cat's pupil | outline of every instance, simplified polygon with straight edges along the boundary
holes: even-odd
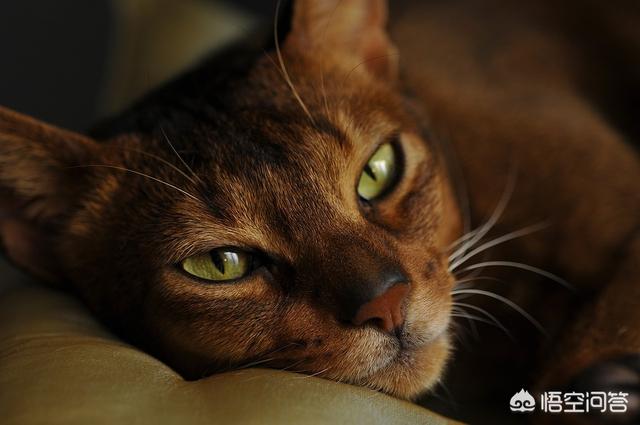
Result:
[[[376,175],[371,168],[370,164],[367,164],[364,169],[364,171],[369,177],[375,181],[377,181],[378,180],[376,176]]]
[[[214,251],[209,254],[213,263],[220,273],[223,275],[225,274],[225,266],[224,261],[221,254],[217,251]]]

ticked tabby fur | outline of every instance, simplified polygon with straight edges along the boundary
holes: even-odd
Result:
[[[640,42],[632,5],[622,14],[592,2],[580,2],[582,21],[569,19],[572,9],[545,2],[463,1],[393,2],[389,23],[383,0],[297,0],[276,44],[249,41],[230,47],[85,136],[59,129],[5,109],[0,110],[1,237],[8,256],[19,266],[45,280],[69,285],[108,326],[192,379],[247,365],[280,368],[369,387],[403,398],[415,398],[441,381],[447,362],[453,361],[448,378],[461,399],[493,386],[508,394],[522,386],[607,385],[589,379],[590,370],[620,369],[638,382],[640,345],[640,213],[640,164],[629,141],[637,134],[622,102],[610,93],[615,91],[605,59],[638,57]],[[261,261],[249,275],[230,283],[211,284],[186,275],[178,266],[186,257],[230,246],[250,252]],[[357,198],[356,185],[370,156],[383,143],[393,144],[401,170],[391,190],[369,203]],[[389,330],[375,314],[355,323],[358,308],[386,294],[389,278],[408,289],[395,303],[401,316]],[[519,343],[486,329],[473,350],[453,349],[469,318],[505,327]],[[602,33],[599,46],[586,48],[580,43],[594,27]],[[637,396],[638,384],[625,387]],[[631,88],[636,74],[626,73]],[[624,65],[639,70],[640,61]]]

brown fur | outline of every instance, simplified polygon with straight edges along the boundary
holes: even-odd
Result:
[[[93,134],[100,143],[40,124],[7,110],[0,110],[0,181],[6,192],[1,220],[3,241],[14,262],[50,279],[67,279],[104,321],[192,379],[224,369],[258,365],[300,371],[378,389],[403,398],[414,398],[440,380],[450,349],[452,291],[456,277],[449,270],[449,246],[463,231],[465,197],[455,196],[457,168],[461,168],[471,204],[470,219],[478,225],[491,214],[514,172],[514,193],[495,230],[499,234],[544,221],[549,228],[491,251],[492,258],[515,260],[550,269],[575,284],[580,295],[529,278],[525,272],[497,274],[510,283],[483,286],[508,296],[541,320],[556,342],[554,359],[538,356],[539,340],[525,325],[514,325],[528,343],[517,347],[489,336],[483,344],[485,354],[470,357],[488,367],[492,355],[502,369],[506,359],[525,358],[527,367],[513,360],[514,379],[528,379],[533,364],[549,363],[540,386],[564,384],[590,365],[619,354],[640,353],[637,279],[626,279],[636,266],[640,202],[638,157],[615,126],[592,104],[584,90],[586,59],[571,39],[545,20],[548,10],[536,4],[487,15],[487,2],[417,2],[392,10],[391,39],[384,31],[386,12],[383,1],[297,1],[291,31],[277,52],[237,48],[237,53],[224,54],[154,94]],[[356,280],[374,278],[388,269],[401,269],[411,284],[402,341],[369,326],[357,327],[341,322],[339,298]],[[205,285],[181,273],[174,265],[187,256],[226,246],[237,246],[260,253],[266,264],[240,283]],[[363,167],[375,149],[383,141],[395,141],[402,149],[403,175],[389,195],[371,205],[359,204],[354,189]],[[16,240],[28,240],[48,254],[17,246]],[[54,259],[55,273],[43,265],[42,258]],[[23,238],[34,229],[54,229]],[[466,356],[458,354],[460,372]]]

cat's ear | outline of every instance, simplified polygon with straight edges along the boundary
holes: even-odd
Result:
[[[398,54],[386,31],[387,17],[388,13],[386,0],[296,0],[293,7],[293,17],[290,34],[287,38],[287,43],[297,48],[315,55],[330,55],[340,61],[349,62],[349,66],[361,66],[381,78],[391,80],[396,79],[398,66]]]
[[[55,235],[60,231],[59,226],[69,212],[70,206],[76,203],[83,187],[82,169],[72,167],[90,163],[97,153],[99,144],[84,136],[48,125],[26,116],[0,107],[0,240],[7,256],[18,266],[42,279],[55,282],[61,278],[55,248]]]

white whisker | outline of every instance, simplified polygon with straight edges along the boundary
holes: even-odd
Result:
[[[452,261],[463,255],[483,238],[495,225],[502,215],[513,193],[515,185],[515,175],[513,172],[509,179],[502,195],[492,214],[489,218],[477,231],[473,237],[469,239],[459,248],[450,255],[449,260]]]
[[[277,1],[274,22],[274,38],[277,56],[281,71],[284,79],[291,90],[295,98],[302,108],[312,123],[315,125],[315,122],[310,112],[300,96],[292,81],[285,65],[284,60],[282,55],[278,38],[278,24],[279,12],[281,4],[281,0]]]
[[[279,370],[286,371],[291,370],[291,368],[295,367],[300,364],[304,362],[305,360],[306,359],[301,359],[297,361],[284,368],[279,369]]]
[[[257,366],[263,364],[268,363],[274,360],[276,360],[276,358],[269,358],[265,359],[259,360],[234,368],[234,369],[238,370],[245,369]]]
[[[195,180],[190,176],[170,162],[159,156],[134,148],[122,147],[121,149],[138,153],[149,157],[159,161],[163,163],[174,170],[180,174],[193,184],[196,184]]]
[[[306,379],[317,376],[326,372],[332,368],[330,367],[328,367],[326,368],[311,374],[303,375],[305,376],[295,377],[298,379]]]
[[[168,143],[172,150],[181,162],[191,174],[194,178],[198,179],[197,175],[193,170],[186,162],[178,152],[168,137],[163,127],[161,126],[160,125],[160,129],[167,143]]]
[[[291,343],[286,344],[267,353],[260,356],[264,358],[262,359],[256,360],[246,364],[237,367],[237,369],[243,369],[252,367],[261,364],[267,363],[277,359],[274,357],[263,359],[267,356],[271,356],[292,346],[300,345],[294,342],[289,342]]]
[[[500,328],[510,339],[514,340],[513,336],[503,324],[493,315],[484,309],[480,307],[476,306],[472,304],[455,302],[454,301],[453,305],[458,306],[462,308],[468,308],[479,312],[483,314],[487,317],[494,323],[496,327]]]
[[[474,338],[479,339],[479,335],[476,324],[475,324],[473,320],[473,316],[472,316],[465,312],[460,312],[462,313],[453,313],[452,312],[451,317],[455,317],[466,318],[469,324],[469,327],[474,337]],[[483,320],[479,320],[477,321],[481,321]]]
[[[458,294],[474,294],[486,296],[497,300],[502,302],[520,314],[526,319],[547,338],[550,336],[548,334],[541,324],[522,308],[518,305],[512,301],[507,298],[489,291],[482,290],[478,289],[461,289],[452,291],[452,295],[454,296]]]
[[[476,234],[479,230],[479,228],[477,228],[466,233],[459,238],[457,239],[453,242],[447,247],[447,251],[450,251],[457,247],[462,243],[468,240]],[[450,261],[453,257],[449,257]]]
[[[489,281],[501,283],[506,283],[504,280],[492,277],[484,276],[478,276],[474,277],[465,278],[457,280],[456,281],[456,290],[459,286],[463,286],[457,284],[462,284],[474,282],[479,281]]]
[[[323,96],[325,112],[328,118],[330,114],[327,95],[325,86],[324,63],[324,56],[320,54],[321,58],[321,91]],[[341,4],[343,0],[340,0],[334,7],[329,15],[327,21],[324,26],[320,40],[324,40],[328,29],[336,11]]]
[[[330,111],[328,101],[325,85],[324,70],[322,70],[321,75],[321,92],[323,97],[325,113],[327,117],[328,120],[330,116]]]
[[[475,321],[488,324],[493,326],[497,326],[495,323],[487,319],[467,313],[453,313],[452,312],[451,317],[455,317],[464,318]]]
[[[571,290],[575,291],[575,288],[565,280],[556,275],[542,269],[522,263],[509,261],[489,261],[470,265],[461,271],[467,271],[487,267],[510,267],[525,270],[547,278]]]
[[[119,170],[125,172],[127,172],[141,176],[159,183],[176,190],[185,195],[193,199],[198,202],[201,202],[201,200],[195,196],[176,186],[172,184],[144,173],[123,167],[109,165],[89,164],[91,165],[74,166],[68,168],[107,168]]]
[[[520,237],[522,237],[541,230],[547,227],[548,223],[538,223],[538,224],[526,227],[517,231],[512,232],[496,238],[483,244],[467,253],[454,261],[450,264],[449,269],[452,272],[469,259],[482,252],[493,247]]]

